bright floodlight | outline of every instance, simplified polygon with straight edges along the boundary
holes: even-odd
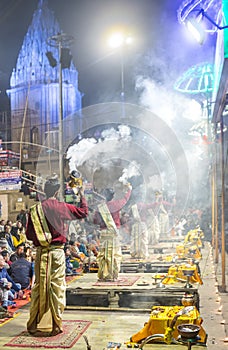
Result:
[[[129,36],[125,38],[125,42],[127,45],[131,45],[133,42],[133,37]]]
[[[199,9],[197,14],[196,17],[191,17],[186,19],[186,25],[189,30],[198,42],[201,44],[204,42],[205,38],[205,30],[202,25],[202,20],[204,17],[218,29],[221,30],[228,28],[228,25],[222,26],[221,26],[218,24],[209,16],[207,14],[203,9]],[[192,10],[192,12],[194,11],[196,10]]]
[[[120,47],[124,45],[128,45],[132,44],[133,40],[134,39],[130,36],[124,36],[123,33],[119,32],[112,34],[108,41],[109,46],[112,48],[116,48]]]
[[[114,35],[113,33],[111,37],[110,37],[108,42],[110,47],[115,48],[122,46],[124,42],[124,38],[122,34],[123,33],[115,33]]]
[[[201,25],[197,20],[198,19],[191,17],[193,18],[189,18],[186,22],[187,29],[188,29],[199,44],[203,44],[203,43],[205,39],[205,33],[204,29]]]

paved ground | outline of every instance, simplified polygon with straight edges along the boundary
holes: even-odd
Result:
[[[215,284],[217,289],[218,289],[218,299],[220,304],[220,308],[222,316],[222,323],[224,326],[224,330],[225,334],[226,344],[228,344],[228,255],[227,253],[225,259],[226,273],[226,278],[225,276],[226,282],[226,291],[221,293],[220,289],[222,282],[221,255],[219,255],[219,259],[218,264],[215,264],[215,276],[216,280]]]
[[[224,342],[227,336],[228,326],[228,297],[227,293],[219,294],[218,290],[218,286],[220,275],[220,271],[219,266],[214,266],[210,247],[207,243],[203,252],[203,260],[200,265],[204,284],[199,287],[200,299],[200,310],[203,321],[203,326],[208,334],[207,348],[210,350],[221,350],[228,349],[228,343]],[[105,349],[109,341],[118,342],[122,344],[121,349],[127,349],[124,342],[129,340],[129,337],[140,330],[149,318],[149,313],[141,313],[133,311],[129,312],[90,311],[86,310],[66,310],[64,314],[64,319],[79,319],[92,321],[91,325],[86,332],[87,337],[91,346],[91,350],[101,350]],[[29,305],[26,305],[21,311],[18,317],[14,319],[0,328],[0,349],[10,350],[16,350],[16,347],[8,347],[4,346],[11,338],[17,335],[25,329],[28,317]],[[143,349],[174,349],[180,349],[180,345],[153,345],[146,345]],[[83,337],[81,337],[75,345],[70,349],[77,350],[88,350]],[[192,349],[195,350],[203,348],[193,344]],[[216,280],[215,271],[215,267],[219,277]],[[51,339],[48,345],[51,346]]]
[[[203,260],[201,266],[201,273],[203,281],[203,285],[199,287],[200,301],[200,312],[203,319],[203,325],[206,330],[208,334],[208,338],[207,345],[208,349],[213,349],[220,350],[228,348],[228,343],[226,343],[226,333],[228,329],[227,325],[228,325],[225,321],[225,317],[227,314],[227,322],[228,320],[228,312],[224,309],[223,304],[228,301],[228,296],[225,294],[221,297],[218,290],[218,282],[215,273],[215,266],[213,262],[212,250],[209,244],[206,243],[205,248],[203,252]]]

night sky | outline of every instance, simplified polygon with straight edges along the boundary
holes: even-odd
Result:
[[[118,52],[111,52],[106,43],[108,32],[113,28],[120,25],[128,30],[135,39],[134,45],[125,53],[125,71],[126,101],[135,102],[135,77],[139,74],[155,79],[160,84],[172,86],[177,78],[193,65],[205,61],[212,62],[214,50],[213,45],[215,38],[209,38],[203,46],[199,46],[187,33],[185,28],[178,23],[176,12],[182,1],[177,0],[65,0],[48,0],[49,8],[53,10],[56,17],[59,22],[63,32],[74,36],[75,41],[71,48],[75,65],[79,72],[79,89],[84,95],[83,106],[109,101],[118,100],[120,92],[120,57]],[[16,64],[17,57],[27,30],[32,20],[32,16],[38,5],[38,0],[0,0],[0,74],[1,104],[0,109],[4,111],[4,88],[9,88],[9,77]]]

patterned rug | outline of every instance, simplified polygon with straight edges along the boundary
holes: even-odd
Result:
[[[115,281],[99,281],[99,280],[92,286],[131,286],[141,277],[139,276],[132,276],[128,275],[126,276],[119,276],[117,280]]]
[[[36,337],[32,336],[26,331],[24,331],[17,336],[13,338],[10,342],[3,346],[34,348],[71,348],[78,340],[84,332],[85,332],[92,322],[88,321],[80,320],[63,320],[63,333],[50,337]]]

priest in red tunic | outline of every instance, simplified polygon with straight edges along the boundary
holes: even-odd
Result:
[[[97,257],[97,261],[99,266],[98,275],[98,279],[104,281],[112,281],[117,280],[121,262],[122,256],[120,242],[119,229],[121,225],[120,218],[120,213],[121,211],[128,201],[130,197],[132,188],[130,184],[126,184],[125,189],[126,193],[124,193],[120,190],[116,190],[115,192],[110,191],[110,189],[106,189],[104,194],[106,201],[98,205],[98,209],[94,217],[94,223],[100,226],[101,231],[99,252]]]
[[[35,283],[31,295],[30,317],[27,324],[27,330],[31,335],[54,336],[63,331],[62,326],[62,316],[65,305],[65,256],[63,248],[67,239],[66,220],[72,220],[85,218],[88,214],[88,207],[84,195],[83,187],[79,190],[80,204],[78,207],[74,205],[61,202],[57,200],[58,191],[60,186],[57,178],[53,177],[46,181],[44,188],[46,199],[41,203],[36,204],[30,208],[26,233],[27,239],[32,241],[35,246],[37,251],[35,263]]]

